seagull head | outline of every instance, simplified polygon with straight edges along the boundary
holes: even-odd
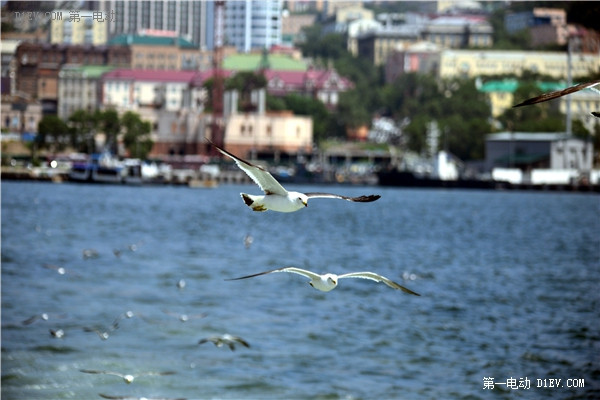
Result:
[[[123,376],[124,381],[128,384],[132,383],[134,381],[135,377],[133,375],[127,374]]]
[[[337,286],[337,275],[333,274],[326,274],[325,273],[324,278],[328,284],[333,286],[333,287]]]
[[[299,193],[298,197],[298,201],[305,207],[309,206],[308,205],[308,198],[305,194],[301,193]]]
[[[297,209],[300,209],[308,206],[308,196],[307,196],[303,193],[294,191],[290,191],[287,196],[289,201],[293,203]]]

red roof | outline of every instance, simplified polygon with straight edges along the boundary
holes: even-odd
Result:
[[[353,83],[330,69],[324,70],[310,69],[306,71],[291,71],[265,70],[265,76],[267,80],[269,92],[283,94],[289,92],[302,92],[325,89],[341,91],[345,91],[353,88]],[[207,80],[213,77],[214,72],[212,69],[203,71],[159,70],[127,69],[117,69],[103,74],[103,80],[141,81],[160,82],[174,82],[189,83],[193,86],[199,87]],[[223,77],[227,78],[234,74],[234,71],[222,70]]]
[[[306,71],[284,71],[266,70],[265,73],[268,83],[268,90],[277,92],[279,91],[286,92],[290,90],[298,91],[329,89],[336,89],[339,91],[345,91],[353,88],[353,83],[347,79],[339,75],[334,70],[322,70],[310,69]]]
[[[113,80],[136,81],[147,81],[170,82],[191,82],[192,80],[198,72],[197,71],[177,70],[155,70],[133,69],[117,69],[112,71],[108,72],[103,75],[103,80]]]

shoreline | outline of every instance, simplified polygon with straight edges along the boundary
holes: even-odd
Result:
[[[68,172],[58,171],[50,174],[37,172],[33,170],[25,168],[2,168],[0,175],[0,181],[13,181],[59,183],[80,183],[104,185],[151,186],[186,186],[192,188],[212,188],[217,187],[221,184],[242,183],[251,183],[250,179],[243,176],[238,179],[232,179],[228,177],[224,179],[212,178],[194,179],[181,181],[177,180],[138,181],[134,182],[105,182],[83,181],[71,179]],[[513,184],[505,182],[497,182],[497,184],[460,186],[460,181],[450,182],[443,185],[430,185],[421,183],[407,184],[371,183],[362,185],[394,188],[438,189],[447,190],[473,190],[518,191],[564,193],[585,193],[600,194],[600,185],[584,185],[550,184],[541,185],[527,184]],[[328,182],[324,181],[312,182],[290,180],[284,183],[303,185],[308,184],[331,185],[347,185],[352,186],[357,184],[350,182]]]

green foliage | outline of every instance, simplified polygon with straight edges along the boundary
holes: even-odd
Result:
[[[266,107],[268,110],[275,111],[281,111],[286,109],[286,105],[285,101],[281,98],[276,96],[274,96],[267,94],[266,99]]]
[[[47,148],[53,151],[60,151],[66,148],[69,143],[70,135],[69,129],[65,122],[55,115],[47,115],[42,118],[38,124],[38,134],[36,138],[36,144],[38,148]]]
[[[151,129],[152,127],[150,121],[143,121],[138,114],[130,111],[127,111],[121,118],[121,123],[124,129],[123,139],[123,143],[130,156],[134,158],[146,159],[153,146],[153,142],[150,137]]]
[[[328,133],[328,129],[331,123],[331,115],[323,103],[318,100],[308,97],[295,94],[290,94],[283,97],[282,99],[285,103],[286,109],[291,110],[294,114],[310,116],[313,120],[313,128],[314,140],[319,141],[330,136]]]
[[[303,27],[303,32],[306,39],[300,46],[303,55],[312,58],[323,61],[323,60],[338,59],[347,52],[346,47],[346,41],[343,35],[331,33],[323,35],[322,29],[321,25],[316,24],[308,27]]]
[[[97,128],[99,122],[100,114],[97,112],[92,113],[81,109],[76,111],[69,117],[68,122],[70,134],[70,145],[77,151],[87,153],[91,153],[95,152],[95,142],[93,136]]]
[[[106,136],[106,142],[107,146],[113,154],[118,154],[117,143],[117,136],[120,132],[121,128],[119,116],[117,111],[113,109],[108,109],[98,113],[98,118],[99,128]]]
[[[225,90],[236,90],[240,93],[239,102],[239,110],[246,112],[256,111],[256,106],[252,104],[251,97],[252,92],[259,89],[266,88],[267,84],[267,81],[265,77],[262,73],[257,73],[249,71],[243,71],[237,73],[225,81]]]
[[[404,131],[407,137],[409,149],[418,152],[426,151],[427,126],[430,121],[437,121],[440,130],[439,147],[447,146],[448,150],[462,159],[477,159],[483,157],[484,137],[491,129],[489,122],[490,110],[485,95],[477,90],[473,80],[452,79],[438,82],[429,75],[412,73],[404,75],[391,84],[384,87],[382,93],[383,112],[398,121],[407,118],[411,121]]]
[[[366,103],[364,93],[357,90],[352,90],[340,95],[335,117],[339,124],[347,127],[354,128],[366,125],[370,125],[371,121],[371,114],[365,105]]]

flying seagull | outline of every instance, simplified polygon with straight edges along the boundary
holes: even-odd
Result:
[[[308,206],[308,200],[311,198],[326,198],[341,199],[354,202],[371,202],[380,198],[380,195],[373,195],[353,197],[327,193],[303,193],[292,191],[288,192],[270,173],[261,167],[257,166],[237,157],[231,153],[218,146],[208,139],[205,139],[212,145],[223,154],[231,158],[236,162],[237,166],[241,169],[264,191],[265,195],[252,195],[240,193],[246,205],[254,211],[260,212],[269,210],[281,212],[294,212]]]
[[[307,270],[293,267],[286,267],[235,278],[225,280],[238,280],[250,278],[275,272],[286,272],[298,274],[306,277],[312,280],[308,283],[314,288],[324,292],[328,292],[334,289],[338,284],[338,280],[344,278],[359,278],[372,280],[378,282],[382,282],[394,289],[398,289],[403,291],[406,293],[420,296],[419,294],[396,283],[385,277],[375,273],[366,271],[364,272],[356,272],[339,275],[329,273],[321,275]]]
[[[109,332],[105,330],[101,330],[96,328],[90,327],[83,327],[83,331],[86,332],[92,332],[96,333],[101,340],[108,340],[108,339],[110,336]],[[110,329],[111,331],[115,329]]]
[[[211,342],[217,347],[222,347],[223,345],[227,345],[231,351],[235,351],[235,344],[239,343],[248,348],[250,348],[250,344],[240,337],[228,334],[226,334],[219,336],[214,336],[202,339],[197,344],[202,344],[207,342]]]
[[[80,372],[91,374],[101,374],[112,375],[120,377],[128,384],[132,383],[136,378],[141,376],[158,375],[171,375],[175,373],[171,371],[161,372],[144,372],[136,374],[124,374],[117,372],[110,371],[96,370],[80,369]]]
[[[36,321],[36,320],[41,319],[45,321],[46,321],[49,319],[49,315],[46,313],[40,313],[42,314],[35,315],[21,322],[24,325],[29,325]]]
[[[528,105],[536,104],[567,95],[581,90],[588,89],[588,88],[600,93],[600,90],[593,88],[600,84],[600,80],[592,81],[576,85],[560,90],[549,92],[533,98],[528,99],[512,107],[518,107]],[[600,112],[592,112],[592,116],[593,115],[600,118]]]
[[[55,330],[53,329],[49,329],[49,332],[51,336],[58,339],[62,339],[65,335],[65,333],[63,329],[59,329]]]

